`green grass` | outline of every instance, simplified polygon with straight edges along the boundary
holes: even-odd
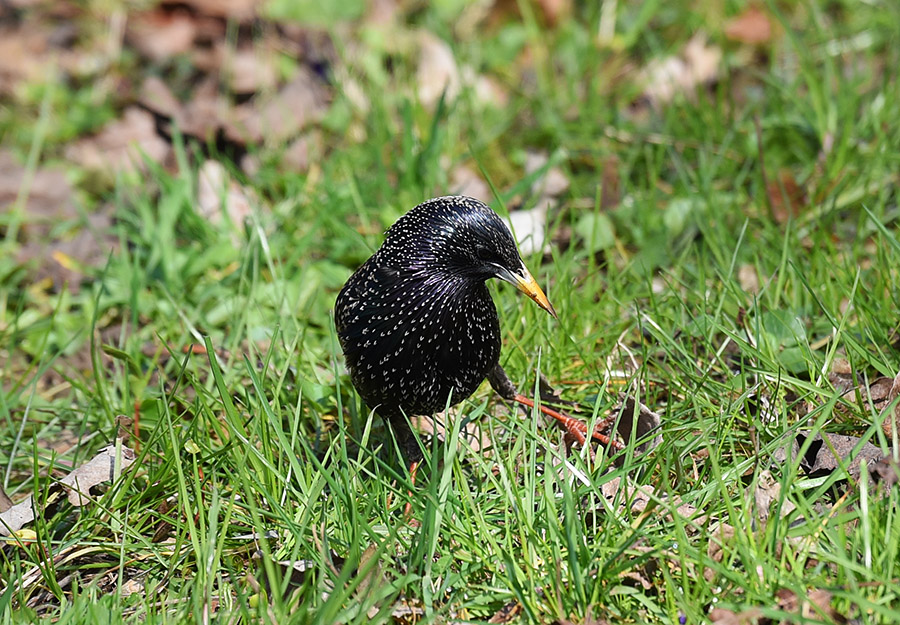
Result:
[[[467,37],[454,48],[460,61],[497,76],[511,90],[508,107],[487,108],[467,92],[432,113],[409,96],[415,62],[373,35],[361,37],[371,58],[350,68],[372,99],[364,118],[339,94],[323,130],[327,148],[313,177],[282,170],[276,159],[247,181],[265,203],[246,227],[214,226],[196,213],[196,164],[181,149],[175,175],[157,168],[84,202],[113,202],[119,248],[76,295],[34,288],[9,255],[0,260],[3,307],[0,311],[0,456],[4,489],[14,498],[46,492],[48,472],[62,476],[116,436],[118,415],[140,416],[139,460],[93,504],[77,510],[65,503],[33,525],[35,541],[0,550],[0,623],[175,622],[411,622],[391,612],[409,604],[422,622],[484,621],[513,601],[526,622],[604,618],[614,623],[704,623],[711,607],[758,608],[778,620],[777,590],[829,589],[835,610],[865,623],[892,623],[900,606],[900,493],[873,494],[842,470],[811,480],[795,462],[776,461],[776,451],[807,429],[849,433],[888,450],[877,410],[838,396],[827,377],[836,356],[847,357],[860,381],[900,370],[897,173],[900,162],[900,85],[896,79],[900,16],[892,3],[813,2],[779,5],[782,35],[749,65],[709,18],[678,2],[619,5],[615,50],[593,44],[600,14],[591,8],[551,30],[526,9],[524,19]],[[486,455],[456,437],[430,442],[413,501],[413,525],[400,518],[408,484],[385,426],[362,407],[343,368],[330,314],[338,288],[381,241],[381,232],[412,205],[448,189],[450,163],[480,167],[502,195],[496,206],[534,203],[521,165],[529,148],[551,152],[572,185],[551,213],[552,251],[526,260],[561,314],[556,321],[503,284],[493,289],[503,325],[503,364],[520,388],[532,390],[540,373],[602,419],[627,391],[662,416],[662,444],[643,456],[629,451],[621,467],[561,447],[561,432],[498,402],[486,384],[448,417],[448,431],[474,419],[488,428],[494,449]],[[630,106],[641,91],[629,66],[677,51],[699,27],[726,49],[717,85],[637,115]],[[71,117],[60,117],[60,91],[45,99],[52,110],[41,162],[59,159],[59,142],[93,125],[81,118],[88,91],[74,90]],[[765,186],[785,174],[803,186],[807,197],[792,220],[774,221]],[[751,495],[766,470],[796,511],[761,526]],[[415,13],[414,21],[449,39],[456,2]],[[602,171],[612,158],[622,202],[599,217]],[[533,82],[520,84],[513,69],[526,46],[535,57]],[[34,137],[2,125],[2,133],[26,153]],[[653,488],[647,509],[632,509],[637,486]],[[745,289],[740,274],[757,274],[759,291]],[[351,122],[364,130],[364,142],[345,138]],[[733,537],[720,538],[719,523],[734,527]],[[605,236],[582,236],[596,224]],[[602,488],[619,479],[614,497]],[[392,55],[394,75],[380,62]]]

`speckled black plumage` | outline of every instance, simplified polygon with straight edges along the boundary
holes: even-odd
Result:
[[[336,328],[353,384],[367,405],[393,425],[407,459],[418,460],[422,455],[411,436],[405,416],[430,415],[444,409],[448,401],[454,405],[469,396],[498,364],[500,352],[500,327],[497,312],[484,281],[495,276],[514,283],[524,276],[533,281],[519,255],[510,230],[494,211],[478,200],[453,196],[431,199],[410,210],[388,230],[383,245],[350,277],[338,296],[335,307]],[[553,311],[541,293],[546,309]]]

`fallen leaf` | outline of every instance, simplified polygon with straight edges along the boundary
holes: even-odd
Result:
[[[566,16],[571,15],[573,8],[573,4],[572,0],[536,0],[535,4],[539,10],[540,14],[548,26],[553,27],[560,23]]]
[[[167,84],[159,76],[151,75],[142,82],[138,96],[138,101],[141,105],[159,116],[177,120],[180,127],[184,130],[184,108],[171,91]]]
[[[503,109],[508,106],[510,98],[508,91],[496,80],[488,76],[480,74],[476,74],[469,68],[464,68],[462,73],[464,77],[464,83],[471,87],[476,101],[482,104],[498,109]]]
[[[282,155],[282,165],[291,171],[298,173],[304,172],[308,170],[310,165],[310,146],[315,143],[314,137],[308,134],[306,134],[292,141],[287,147]]]
[[[751,6],[746,9],[739,15],[731,19],[725,24],[724,33],[728,39],[742,43],[753,45],[758,45],[766,43],[772,38],[773,28],[769,16],[759,8]]]
[[[460,72],[451,48],[446,42],[427,31],[421,31],[418,36],[419,50],[419,59],[416,82],[417,82],[419,99],[426,108],[433,108],[445,92],[447,100],[454,100],[460,92],[461,85]]]
[[[881,484],[885,491],[889,491],[895,485],[900,483],[900,465],[890,456],[886,456],[879,461],[874,463],[870,467],[870,475],[875,483]]]
[[[492,443],[488,429],[483,427],[481,423],[476,421],[468,421],[463,424],[458,435],[465,440],[475,453],[483,452],[491,448]],[[446,440],[446,422],[440,413],[432,417],[428,416],[415,416],[410,419],[413,429],[421,434],[428,436],[437,436],[440,441]]]
[[[83,167],[111,174],[116,172],[140,170],[144,168],[144,156],[158,162],[164,162],[171,150],[169,143],[157,134],[153,114],[133,106],[126,109],[121,119],[112,122],[102,129],[99,134],[82,139],[66,148],[66,154],[68,158]]]
[[[126,41],[147,58],[157,62],[163,61],[180,54],[188,53],[192,48],[197,34],[195,19],[186,11],[178,9],[170,10],[159,7],[149,11],[129,13],[126,35]]]
[[[758,294],[760,289],[759,277],[755,266],[748,263],[740,266],[738,270],[738,281],[741,288],[744,292],[751,294]]]
[[[677,95],[692,95],[696,87],[712,82],[717,78],[722,56],[721,50],[716,46],[707,44],[705,35],[698,33],[688,41],[681,55],[668,57],[650,62],[640,73],[638,81],[645,85],[643,95],[652,105],[657,106],[670,102]]]
[[[891,383],[887,396],[885,410],[892,409],[882,422],[882,429],[888,439],[892,441],[900,438],[900,400],[897,399],[900,397],[900,373],[898,373]]]
[[[539,252],[545,252],[547,209],[547,203],[542,203],[530,209],[526,210],[511,211],[506,221],[514,234],[521,254],[527,256]]]
[[[78,219],[78,213],[74,201],[74,192],[66,177],[64,170],[56,167],[41,167],[33,172],[23,207],[23,214],[25,221],[22,226],[26,236],[30,233],[40,237],[48,236],[52,228],[64,221]],[[11,209],[23,191],[22,186],[29,177],[25,166],[18,161],[10,151],[0,149],[0,206],[5,212]]]
[[[127,580],[119,587],[121,596],[123,597],[127,597],[134,594],[142,596],[145,591],[145,586],[143,582],[133,578]]]
[[[726,552],[726,546],[733,538],[735,534],[734,526],[724,523],[718,523],[710,529],[710,538],[707,547],[707,554],[710,559],[717,563],[723,562]],[[703,573],[704,579],[709,582],[713,581],[717,575],[716,571],[709,567],[705,567]]]
[[[174,118],[183,132],[205,142],[215,141],[217,137],[228,129],[235,115],[230,103],[220,90],[217,79],[213,76],[207,76],[193,91],[190,99],[184,106],[182,116]],[[239,132],[231,131],[232,138],[239,138]]]
[[[66,493],[71,504],[76,507],[85,505],[92,500],[88,491],[98,484],[113,480],[117,452],[116,445],[109,445],[101,450],[89,461],[50,486],[50,492],[47,498],[48,504],[56,501],[62,492]],[[20,530],[24,525],[33,521],[35,517],[35,507],[32,496],[31,496],[0,514],[0,536],[8,536]],[[122,446],[119,461],[122,472],[135,462],[135,453],[129,448]]]
[[[568,178],[557,165],[549,166],[550,157],[546,152],[529,150],[526,154],[524,168],[526,175],[531,175],[545,168],[544,173],[531,184],[531,193],[543,199],[550,199],[558,197],[567,191],[570,185]]]
[[[263,46],[243,47],[232,51],[226,43],[221,43],[216,47],[221,49],[221,54],[224,60],[222,67],[226,82],[232,92],[238,94],[250,94],[275,87],[278,79],[275,51],[267,49]]]
[[[10,509],[13,505],[12,500],[8,496],[5,491],[1,486],[0,489],[0,513],[5,512]]]
[[[711,622],[717,625],[755,625],[760,622],[759,620],[762,616],[762,611],[756,608],[743,611],[739,613],[723,608],[715,608],[710,611],[709,617]]]
[[[102,207],[87,215],[80,215],[74,201],[74,191],[61,168],[39,167],[30,178],[26,170],[8,151],[0,151],[0,209],[9,210],[15,205],[19,195],[25,191],[21,227],[17,237],[21,244],[16,253],[16,262],[27,267],[32,283],[38,284],[46,280],[57,291],[67,284],[70,292],[77,293],[89,267],[102,263],[111,250],[118,246],[118,239],[110,236],[108,230],[112,220],[111,211]],[[27,189],[20,189],[25,180],[31,181]]]
[[[35,82],[48,79],[53,79],[52,68],[57,65],[63,65],[74,62],[62,57],[76,53],[51,45],[60,38],[55,35],[55,28],[45,21],[27,14],[8,23],[0,23],[0,95],[13,95],[19,85],[25,82]]]
[[[618,157],[613,154],[604,158],[601,163],[601,180],[602,184],[600,206],[601,210],[608,211],[618,206],[621,201],[621,185],[620,163]]]
[[[860,441],[858,437],[827,433],[799,432],[788,444],[778,449],[772,457],[780,464],[793,461],[808,438],[812,435],[812,441],[800,463],[801,468],[809,475],[819,474],[839,469],[846,470],[851,477],[858,477],[860,470],[860,459],[865,460],[870,465],[882,459],[884,455],[878,447],[868,442],[864,443],[857,452],[853,453]]]
[[[371,0],[367,3],[368,8],[364,23],[381,28],[387,28],[396,22],[399,12],[399,8],[397,0]]]
[[[523,611],[523,605],[517,600],[511,600],[494,613],[488,621],[488,623],[504,625],[516,621],[518,621]]]
[[[201,14],[241,22],[249,21],[258,16],[259,9],[263,6],[263,0],[184,0],[184,4],[192,8]]]
[[[469,167],[461,164],[452,170],[449,188],[450,193],[454,195],[460,195],[474,198],[485,203],[490,203],[493,198],[493,195],[488,184],[483,180],[479,174]]]
[[[252,209],[251,191],[240,186],[236,181],[229,179],[224,166],[219,162],[212,160],[208,160],[199,168],[198,175],[197,210],[199,215],[215,225],[221,225],[226,218],[236,230],[242,230],[245,220],[252,215]]]
[[[765,527],[773,507],[781,501],[781,485],[767,469],[760,473],[752,490],[752,494],[756,518],[760,523],[760,527]],[[785,497],[779,511],[779,519],[783,518],[792,512],[797,507]]]
[[[766,186],[767,195],[772,208],[774,218],[776,222],[781,224],[785,223],[790,219],[796,218],[807,204],[807,197],[805,189],[799,185],[791,171],[787,170],[780,170],[777,180],[768,180]]]
[[[244,143],[263,143],[278,144],[295,137],[310,124],[320,121],[327,111],[331,96],[322,81],[307,68],[300,68],[293,79],[272,96],[266,96],[259,100],[255,99],[235,109],[232,124],[227,124],[226,131],[230,139]]]
[[[829,591],[822,589],[810,589],[802,599],[793,590],[782,588],[776,591],[777,607],[786,612],[800,615],[804,622],[812,620],[820,620],[824,615],[830,623],[842,624],[847,622],[845,617],[837,612],[831,607],[832,595]]]
[[[661,425],[661,419],[659,415],[643,404],[638,402],[633,398],[622,393],[619,397],[620,403],[612,409],[612,412],[618,411],[619,415],[617,419],[617,432],[624,441],[641,440],[654,431],[659,432]],[[635,453],[644,454],[658,446],[662,441],[662,435],[658,432],[655,437],[643,443],[636,448]]]

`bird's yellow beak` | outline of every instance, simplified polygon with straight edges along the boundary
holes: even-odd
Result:
[[[558,318],[556,311],[540,287],[527,269],[524,269],[524,275],[513,274],[514,282],[515,286],[524,293],[542,308],[552,315],[554,318]]]

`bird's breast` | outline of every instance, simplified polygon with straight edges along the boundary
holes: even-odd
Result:
[[[375,270],[348,292],[342,292],[336,311],[336,318],[340,318],[338,332],[354,385],[368,405],[389,418],[397,414],[432,414],[444,408],[450,396],[453,405],[470,396],[498,361],[500,352],[500,328],[495,306],[485,285],[481,282],[406,276],[401,285],[383,283],[393,277],[387,272]],[[401,293],[403,297],[390,296]]]

